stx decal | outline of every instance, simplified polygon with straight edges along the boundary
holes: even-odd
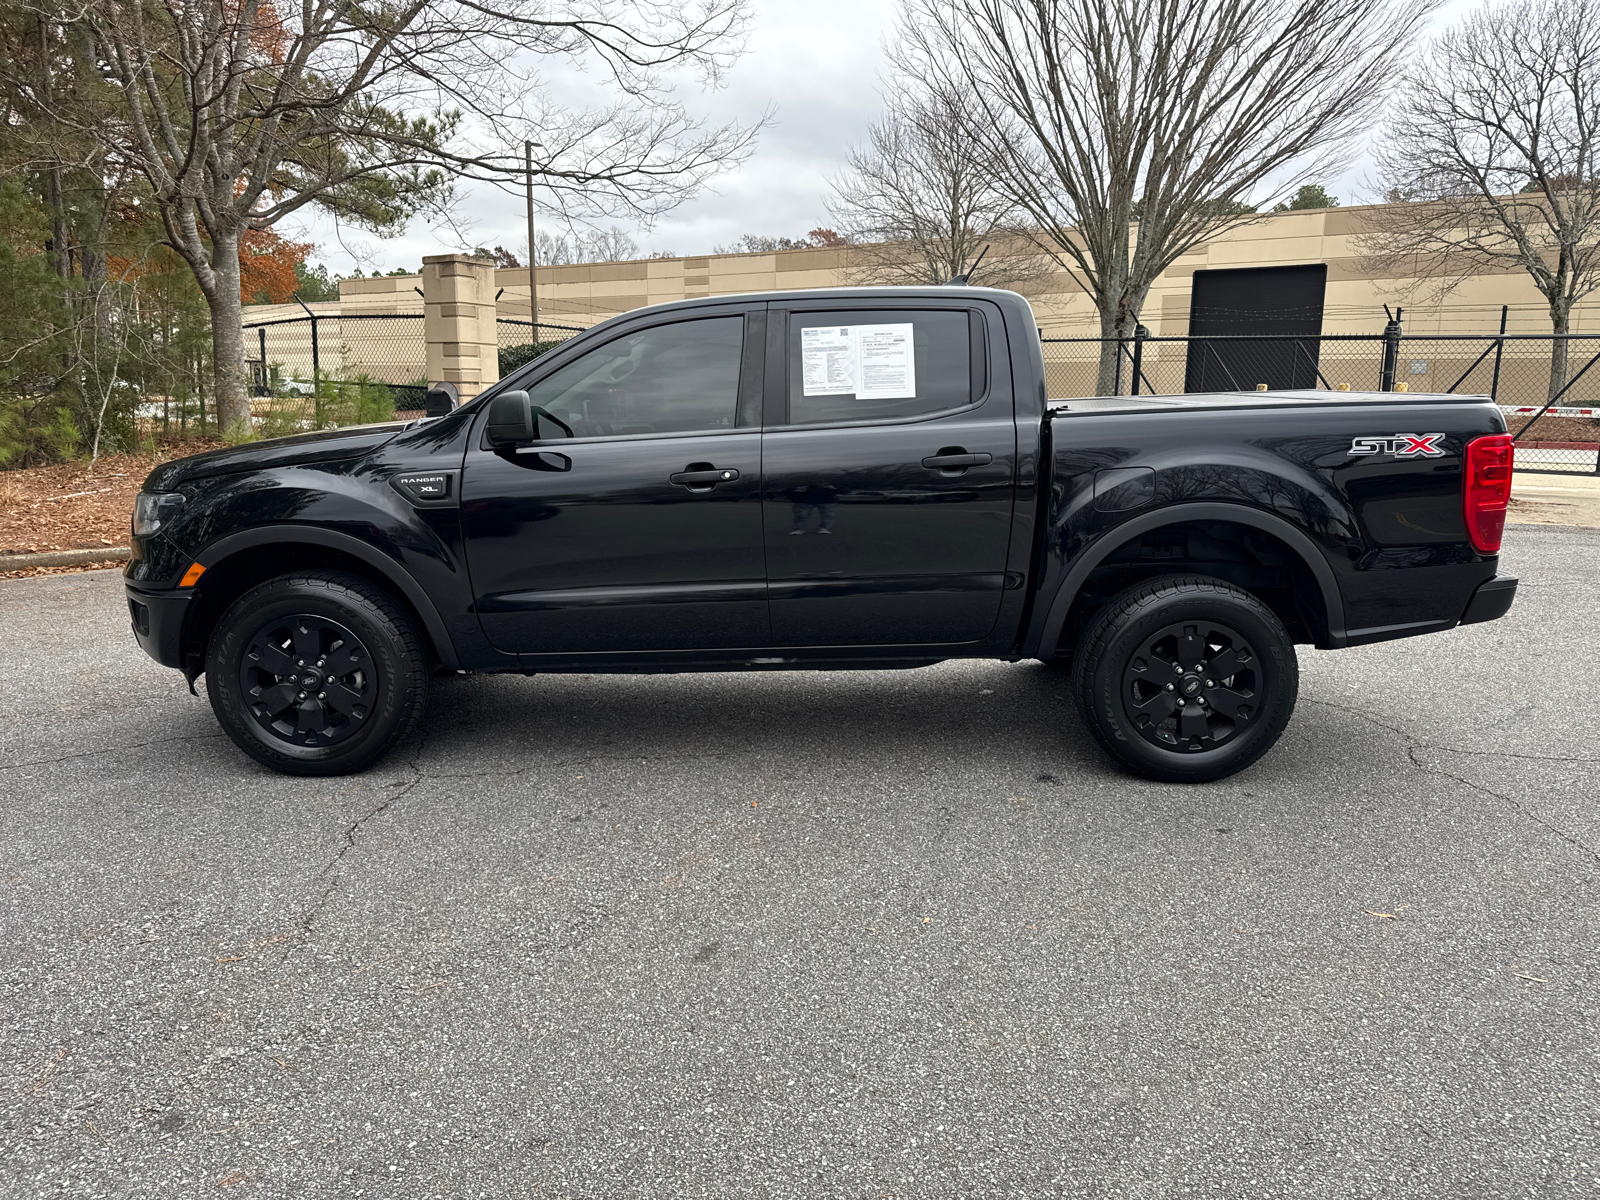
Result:
[[[1354,438],[1348,453],[1353,456],[1388,454],[1398,457],[1442,457],[1446,452],[1436,444],[1447,435],[1441,433],[1422,434],[1398,434],[1386,436],[1367,436]]]

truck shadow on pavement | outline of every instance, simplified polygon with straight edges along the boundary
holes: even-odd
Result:
[[[1067,673],[1032,663],[984,663],[952,663],[911,671],[604,675],[492,676],[446,679],[432,693],[417,769],[532,765],[599,754],[646,760],[722,755],[796,764],[851,764],[868,770],[907,761],[970,770],[1034,755],[1066,767],[1116,773],[1095,748],[1071,699]]]

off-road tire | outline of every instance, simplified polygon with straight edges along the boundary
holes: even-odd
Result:
[[[410,616],[389,593],[363,578],[336,571],[304,571],[277,577],[249,589],[228,608],[210,640],[206,662],[208,696],[219,723],[241,750],[272,769],[290,775],[327,776],[355,773],[368,767],[410,736],[425,713],[433,664]],[[307,664],[305,679],[318,679],[298,702],[292,696],[275,727],[262,694],[273,691],[283,701],[282,686],[299,687],[300,670],[272,672],[262,655],[276,657],[268,630],[275,630],[280,641],[301,636],[334,648],[322,655],[331,661],[322,680],[316,663],[296,656],[302,642],[285,642],[290,661]],[[342,677],[330,673],[341,667],[354,668]],[[337,699],[332,697],[335,685],[343,687]]]
[[[1086,724],[1101,747],[1127,769],[1148,779],[1170,782],[1205,782],[1227,777],[1253,764],[1277,742],[1293,711],[1298,689],[1298,665],[1293,643],[1277,615],[1256,597],[1220,579],[1202,576],[1174,576],[1147,580],[1116,595],[1096,616],[1078,644],[1074,665],[1074,692]],[[1187,696],[1183,707],[1161,710]]]

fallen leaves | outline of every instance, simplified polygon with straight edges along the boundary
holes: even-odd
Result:
[[[1393,913],[1369,909],[1362,909],[1369,915],[1378,918],[1390,920],[1400,920],[1399,914],[1411,905],[1404,905],[1396,908]]]
[[[92,466],[82,461],[0,472],[0,551],[34,552],[127,545],[133,501],[149,471],[163,461],[223,444],[214,440],[196,441],[151,454],[104,456]]]

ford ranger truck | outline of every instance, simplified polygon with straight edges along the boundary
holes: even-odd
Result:
[[[1066,670],[1091,735],[1122,766],[1149,779],[1205,782],[1242,770],[1275,745],[1296,704],[1298,644],[1332,649],[1411,637],[1503,616],[1517,582],[1496,572],[1514,455],[1500,411],[1484,397],[1291,391],[1048,400],[1037,325],[1020,295],[981,288],[929,287],[785,292],[692,300],[639,309],[574,336],[458,407],[437,389],[433,418],[294,436],[203,453],[157,467],[136,502],[126,586],[135,639],[158,662],[205,681],[216,718],[242,751],[279,772],[325,776],[361,770],[414,734],[436,672],[643,672],[910,668],[952,659],[1038,660]]]

